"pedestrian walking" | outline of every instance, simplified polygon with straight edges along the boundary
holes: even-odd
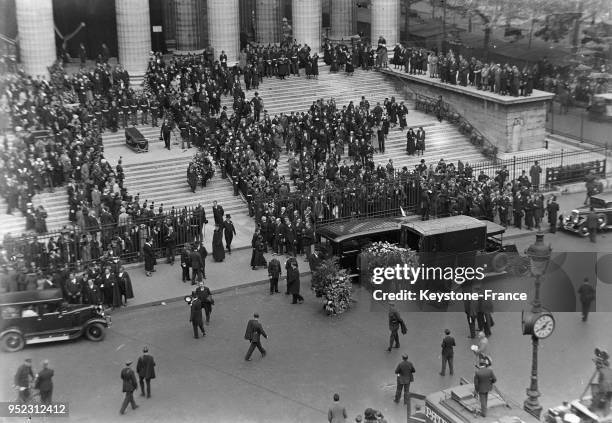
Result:
[[[148,347],[145,346],[143,349],[143,354],[138,360],[136,370],[138,374],[139,378],[139,383],[141,392],[141,396],[145,396],[145,382],[146,384],[146,397],[149,398],[151,397],[151,392],[150,381],[156,377],[155,370],[155,366],[156,364],[153,357],[149,353]]]
[[[454,373],[453,361],[454,355],[454,348],[456,345],[454,337],[451,336],[451,332],[449,329],[445,329],[444,333],[445,333],[441,346],[442,350],[441,355],[442,359],[440,376],[445,376],[446,368],[446,364],[448,363],[449,370],[451,377]]]
[[[333,402],[328,411],[328,423],[345,423],[347,418],[347,412],[345,407],[340,404],[340,397],[338,393],[335,393],[333,397]]]
[[[145,267],[146,276],[151,276],[151,272],[155,272],[155,267],[156,262],[155,253],[153,249],[152,244],[151,238],[147,237],[145,243],[143,247],[143,252]]]
[[[191,285],[196,285],[196,279],[198,283],[202,281],[204,265],[201,255],[198,250],[199,250],[199,242],[194,243],[194,248],[189,254],[189,260],[192,270]]]
[[[40,395],[40,399],[42,404],[52,404],[53,384],[52,379],[54,375],[54,371],[48,367],[49,361],[45,359],[42,363],[43,368],[36,377],[35,389],[39,389]]]
[[[202,303],[200,299],[196,296],[192,301],[191,306],[190,320],[189,320],[192,324],[194,336],[195,340],[199,338],[198,333],[198,328],[202,333],[203,338],[206,334],[203,325],[202,307]]]
[[[259,314],[255,312],[253,319],[249,320],[245,334],[245,340],[248,340],[250,342],[250,346],[245,357],[245,361],[251,361],[251,356],[256,347],[260,352],[263,358],[266,354],[266,350],[262,346],[260,341],[261,335],[268,340],[268,337],[259,320]]]
[[[589,279],[585,278],[583,282],[578,289],[579,298],[581,303],[582,319],[583,323],[587,321],[590,311],[592,302],[596,299],[596,291],[594,286],[589,283]]]
[[[556,200],[556,196],[553,195],[550,199],[548,203],[546,208],[548,219],[550,233],[556,233],[558,216],[557,215],[559,210],[559,206]]]
[[[198,287],[195,291],[195,296],[200,299],[203,308],[205,313],[206,325],[209,325],[210,321],[210,317],[212,312],[212,307],[214,304],[214,300],[211,292],[209,288],[205,286],[203,282],[200,282]]]
[[[235,227],[232,221],[231,220],[231,216],[230,214],[226,214],[226,219],[223,223],[224,236],[226,243],[226,247],[229,255],[230,253],[231,255],[231,244],[233,240],[234,235],[236,235],[236,232]]]
[[[388,352],[391,352],[394,343],[396,348],[400,347],[398,331],[399,331],[401,327],[402,334],[406,335],[407,329],[405,324],[399,313],[396,309],[394,303],[389,303],[389,311],[388,315],[390,335],[389,342]]]
[[[135,402],[133,395],[133,393],[137,388],[137,381],[134,372],[131,368],[132,361],[128,360],[125,364],[126,366],[121,372],[121,377],[123,384],[123,391],[125,394],[124,400],[121,407],[120,412],[121,415],[125,414],[125,411],[128,405],[131,404],[133,411],[139,407]]]
[[[300,304],[304,302],[304,298],[300,294],[300,278],[297,260],[293,257],[288,260],[286,267],[287,269],[287,290],[292,296],[292,304]]]
[[[590,206],[590,211],[588,215],[587,214],[586,224],[589,234],[590,241],[593,243],[596,243],[596,238],[599,222],[597,215],[594,210],[593,206]]]
[[[412,363],[408,359],[408,355],[403,353],[402,357],[402,361],[396,366],[395,373],[397,377],[397,383],[396,392],[394,400],[395,403],[399,403],[400,398],[403,390],[404,392],[404,404],[408,406],[410,402],[409,391],[410,387],[410,383],[414,380],[413,374],[415,373],[415,369]]]
[[[270,280],[270,295],[273,295],[275,293],[279,293],[278,288],[278,283],[281,273],[281,266],[280,262],[276,258],[272,258],[268,265],[268,272]]]
[[[30,397],[30,384],[33,379],[34,381],[34,375],[32,369],[32,361],[30,358],[26,358],[23,363],[18,369],[15,375],[14,380],[14,384],[18,390],[18,402],[23,403],[27,403]]]
[[[490,368],[490,363],[485,360],[480,360],[479,364],[474,377],[474,385],[475,391],[478,395],[481,406],[481,415],[485,418],[487,414],[488,394],[492,389],[497,380],[493,372]]]

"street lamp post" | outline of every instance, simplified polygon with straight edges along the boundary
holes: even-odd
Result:
[[[524,402],[524,409],[535,417],[539,419],[542,409],[538,399],[540,395],[538,387],[538,355],[539,339],[550,335],[554,327],[554,321],[549,313],[543,313],[542,304],[540,298],[541,277],[546,271],[551,255],[551,247],[544,244],[544,235],[541,231],[536,234],[536,242],[529,247],[526,252],[530,260],[531,271],[535,278],[535,294],[530,315],[528,319],[530,328],[526,332],[524,327],[524,334],[531,334],[532,344],[532,362],[530,384],[526,391],[527,398]],[[553,323],[549,329],[542,325],[539,321],[545,322],[544,315],[549,316]],[[525,326],[525,318],[523,323]]]

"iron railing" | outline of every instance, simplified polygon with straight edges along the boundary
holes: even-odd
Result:
[[[174,253],[178,254],[183,246],[202,239],[204,215],[197,207],[186,207],[179,211],[167,211],[151,216],[137,218],[122,226],[116,224],[87,226],[69,225],[60,230],[56,230],[42,234],[23,235],[17,238],[6,236],[3,243],[9,257],[22,258],[28,263],[35,262],[38,267],[44,270],[49,268],[54,262],[66,263],[71,269],[92,262],[100,261],[104,252],[110,250],[125,263],[142,261],[142,249],[147,238],[151,238],[153,247],[158,257],[164,257],[167,245],[164,241],[168,226],[172,226],[176,237]]]

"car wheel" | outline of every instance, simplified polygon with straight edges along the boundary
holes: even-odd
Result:
[[[16,332],[9,332],[4,335],[1,340],[2,344],[2,349],[7,352],[14,352],[19,351],[24,348],[25,342],[23,337],[20,333]]]
[[[103,325],[99,323],[91,323],[86,327],[85,331],[85,335],[87,339],[91,341],[98,342],[103,340],[105,336],[105,329]]]
[[[598,226],[600,230],[601,230],[605,229],[608,223],[607,221],[607,217],[606,215],[602,213],[597,215],[598,222]]]
[[[579,230],[579,234],[583,237],[585,237],[589,236],[590,233],[588,228],[584,225],[582,226],[581,226]]]

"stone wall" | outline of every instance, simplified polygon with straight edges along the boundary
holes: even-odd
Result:
[[[475,90],[469,87],[452,86],[426,77],[403,75],[396,75],[403,86],[414,93],[436,98],[442,96],[444,101],[448,103],[474,127],[493,144],[498,147],[500,154],[532,149],[539,149],[545,146],[545,124],[547,103],[553,96],[549,94],[537,91],[530,97],[504,97],[489,93]]]

